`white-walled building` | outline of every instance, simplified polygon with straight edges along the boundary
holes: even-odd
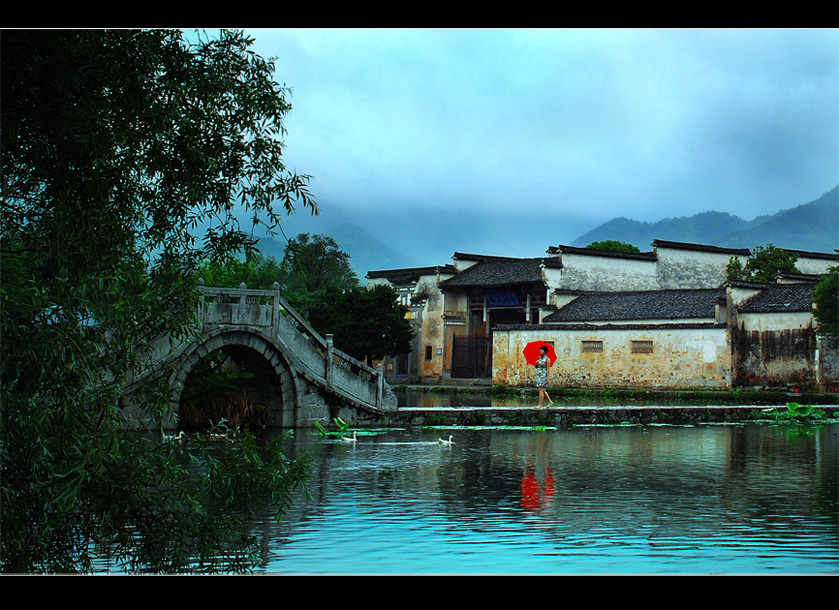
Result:
[[[527,259],[455,253],[453,266],[369,272],[368,284],[388,282],[411,304],[417,332],[411,368],[391,361],[388,370],[394,380],[434,384],[460,379],[512,384],[531,383],[531,371],[523,367],[519,345],[526,337],[551,336],[570,358],[562,372],[565,382],[574,386],[725,387],[740,384],[774,384],[784,377],[802,379],[800,371],[814,365],[803,355],[813,344],[797,338],[795,357],[763,349],[760,357],[789,359],[786,365],[761,369],[755,365],[755,345],[781,337],[815,336],[808,298],[820,274],[837,261],[835,255],[800,252],[797,264],[803,274],[782,278],[783,284],[726,283],[726,266],[733,257],[746,264],[749,250],[656,240],[650,253],[617,253],[565,246],[549,247],[546,257]],[[769,296],[794,293],[799,296],[785,310],[757,311]],[[600,340],[603,351],[592,351]]]

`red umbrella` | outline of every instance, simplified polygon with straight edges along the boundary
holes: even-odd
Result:
[[[528,343],[522,352],[527,362],[531,365],[535,365],[540,355],[540,348],[543,347],[547,348],[547,355],[551,366],[554,364],[557,358],[556,354],[552,345],[542,341],[534,341],[529,343]]]

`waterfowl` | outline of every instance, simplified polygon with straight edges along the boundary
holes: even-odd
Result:
[[[162,439],[163,440],[168,442],[171,441],[181,442],[185,436],[184,431],[180,431],[178,435],[172,435],[161,433]]]
[[[444,445],[449,445],[453,444],[453,435],[450,435],[448,440],[445,440],[441,438],[438,439],[439,444]]]
[[[355,443],[357,439],[357,432],[353,430],[353,434],[352,438],[342,437],[341,438],[342,441],[350,443]]]

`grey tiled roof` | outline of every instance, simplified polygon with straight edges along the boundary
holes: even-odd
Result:
[[[725,289],[709,289],[615,292],[601,292],[584,294],[544,319],[545,323],[599,321],[642,320],[651,319],[660,320],[676,320],[698,318],[714,318],[716,301],[725,298]]]
[[[517,324],[500,324],[493,327],[494,331],[519,330],[532,330],[537,329],[541,331],[546,330],[569,331],[594,331],[599,332],[603,331],[650,330],[709,329],[725,329],[727,324],[710,322],[688,322],[686,323],[613,323],[601,324],[579,323],[572,323],[552,324],[544,323],[539,325]]]
[[[798,255],[798,257],[819,259],[835,261],[839,260],[839,255],[835,252],[831,253],[803,251],[799,250],[783,249],[787,252],[792,253]]]
[[[518,285],[542,282],[541,264],[547,267],[561,268],[561,263],[555,258],[539,258],[529,259],[494,257],[467,257],[473,259],[478,258],[479,262],[440,284],[442,289],[457,287],[494,287]]]
[[[816,283],[797,283],[793,284],[770,284],[758,294],[745,301],[739,308],[740,312],[749,313],[794,312],[806,312],[811,310],[811,299]]]
[[[560,254],[564,253],[611,258],[617,258],[638,260],[655,261],[657,257],[654,252],[620,252],[576,247],[564,245],[548,247],[547,254]]]
[[[369,279],[377,279],[381,278],[386,279],[391,283],[395,285],[401,285],[410,284],[418,281],[421,276],[426,275],[433,275],[438,272],[444,274],[455,274],[456,270],[453,265],[445,265],[443,266],[433,266],[413,268],[394,269],[370,271],[365,275]]]
[[[651,244],[656,248],[696,251],[732,255],[740,255],[747,256],[751,253],[749,249],[733,248],[726,248],[709,245],[655,239]],[[657,260],[657,252],[628,253],[605,251],[561,245],[556,247],[549,247],[547,251],[550,255],[563,252],[596,256],[608,256],[618,258],[631,258],[643,260]]]
[[[655,248],[660,247],[668,249],[689,250],[721,254],[749,256],[752,252],[748,249],[736,248],[727,248],[709,245],[689,243],[655,239],[652,244]]]

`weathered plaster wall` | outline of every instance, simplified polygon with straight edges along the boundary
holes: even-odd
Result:
[[[815,387],[817,383],[817,374],[815,364],[816,338],[813,328],[787,328],[767,330],[750,330],[742,327],[732,331],[735,367],[735,385],[753,386],[757,385],[780,386],[792,384],[807,388]]]
[[[727,307],[731,312],[735,307],[740,305],[750,298],[760,293],[761,288],[750,288],[739,286],[728,286],[726,289],[726,299]]]
[[[796,266],[801,273],[818,275],[828,273],[828,267],[837,265],[837,261],[835,258],[831,259],[823,258],[812,258],[805,256],[799,256],[796,262]]]
[[[549,298],[551,291],[561,287],[562,283],[563,269],[551,267],[542,267],[542,273],[543,283],[545,284]]]
[[[562,329],[545,327],[533,330],[513,329],[495,329],[493,348],[493,382],[515,386],[534,385],[535,369],[525,362],[522,351],[528,342],[538,340],[553,342],[558,358],[549,375],[549,384],[572,387],[651,388],[725,388],[731,385],[731,352],[726,339],[726,329],[719,326],[707,328],[650,328],[574,328]],[[632,341],[653,341],[653,353],[631,353]],[[581,341],[603,341],[603,353],[584,353]]]
[[[421,275],[412,283],[396,286],[384,278],[368,278],[368,288],[381,284],[392,286],[398,290],[410,290],[412,300],[422,296],[422,308],[413,313],[412,324],[418,333],[413,342],[413,349],[410,368],[423,380],[439,381],[443,374],[443,356],[437,352],[444,349],[445,342],[444,338],[445,332],[444,320],[445,298],[439,287],[440,282],[453,276],[449,274],[434,274]],[[428,353],[432,354],[430,359],[426,357]]]
[[[663,289],[712,288],[722,285],[726,278],[726,268],[732,255],[728,254],[689,250],[682,250],[658,247],[657,252],[658,260],[656,266],[658,286]],[[739,257],[745,266],[747,258]]]
[[[438,285],[438,277],[434,276],[421,276],[414,293],[427,295],[422,313],[422,325],[418,356],[420,365],[420,378],[442,378],[442,358],[436,353],[444,347],[444,327],[443,318],[445,298]],[[432,356],[430,360],[426,357],[429,347]]]
[[[397,288],[390,283],[387,279],[383,278],[368,278],[366,285],[369,290],[376,286],[381,285],[389,286]]]
[[[839,343],[836,339],[824,338],[819,338],[817,343],[818,349],[818,376],[819,390],[829,392],[839,392]]]
[[[581,255],[573,253],[563,253],[560,281],[560,288],[568,290],[609,291],[651,290],[659,288],[656,276],[656,262],[624,258],[589,255]]]
[[[794,312],[784,313],[780,312],[766,313],[747,313],[739,312],[738,319],[741,329],[748,331],[775,331],[789,329],[801,329],[812,328],[813,324],[813,318],[811,312]]]

